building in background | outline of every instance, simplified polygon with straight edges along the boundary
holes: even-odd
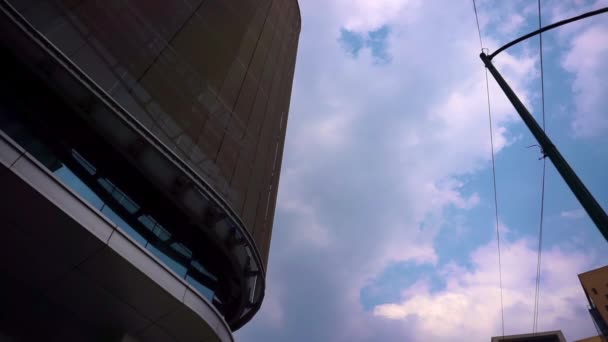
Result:
[[[589,305],[589,311],[599,335],[605,338],[608,337],[608,265],[600,268],[583,273],[578,275],[580,281],[588,301]]]
[[[86,340],[231,341],[233,332],[251,319],[260,307],[265,293],[265,271],[270,243],[300,27],[298,0],[0,0],[0,55],[3,75],[0,81],[0,215],[3,247],[0,251],[0,337],[17,340]]]
[[[606,342],[606,340],[604,337],[600,336],[592,336],[594,337],[583,338],[585,339],[576,340],[575,342]]]
[[[557,331],[541,332],[534,333],[504,336],[498,336],[492,337],[491,342],[566,342],[565,338],[560,330]]]

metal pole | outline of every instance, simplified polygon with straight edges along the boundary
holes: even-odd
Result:
[[[480,57],[503,91],[523,120],[542,148],[545,155],[548,156],[564,180],[608,243],[608,217],[603,209],[588,190],[551,141],[538,124],[530,113],[494,66],[488,56],[482,52]]]

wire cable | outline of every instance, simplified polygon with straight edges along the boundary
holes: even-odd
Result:
[[[483,50],[483,46],[481,33],[477,10],[475,0],[472,0],[473,4],[474,11],[476,20],[477,28],[479,36],[480,45],[482,50]]]
[[[542,251],[544,208],[545,188],[546,164],[546,158],[543,157],[542,181],[541,188],[541,201],[540,210],[539,233],[538,241],[537,262],[536,286],[535,293],[534,316],[533,327],[533,333],[537,333],[538,327],[539,306],[540,296],[541,271]],[[542,128],[544,132],[546,128],[545,117],[544,75],[543,56],[543,48],[542,31],[539,35],[540,71],[541,83],[541,100]],[[537,0],[538,6],[538,21],[539,29],[543,28],[542,27],[541,0]]]
[[[489,124],[490,137],[492,168],[493,182],[496,228],[497,245],[498,257],[499,275],[500,297],[501,315],[502,333],[503,337],[505,334],[504,311],[503,297],[502,274],[502,267],[500,245],[500,232],[499,225],[498,204],[497,195],[496,174],[495,159],[493,139],[493,134],[490,97],[488,74],[487,68],[485,68],[485,79],[486,85],[487,101]],[[472,0],[475,14],[481,49],[482,51],[484,50],[476,5],[475,0]]]
[[[497,247],[498,252],[499,274],[500,297],[501,309],[502,335],[504,337],[504,312],[503,297],[502,274],[502,267],[500,245],[500,231],[499,227],[498,204],[497,196],[496,175],[495,158],[493,140],[493,135],[490,100],[489,85],[487,70],[486,68],[485,75],[487,96],[490,137],[491,148],[493,181],[495,212],[496,227]]]

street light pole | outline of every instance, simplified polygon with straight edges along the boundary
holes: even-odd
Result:
[[[479,56],[483,62],[516,110],[519,114],[526,125],[539,143],[544,153],[551,161],[568,186],[597,227],[600,232],[608,243],[608,217],[606,213],[576,174],[533,117],[491,62],[491,58],[482,52]]]

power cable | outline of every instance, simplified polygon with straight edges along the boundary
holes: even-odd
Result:
[[[472,0],[473,4],[474,11],[476,19],[477,28],[479,36],[480,45],[482,50],[483,50],[482,36],[481,33],[477,10],[475,0]]]
[[[498,253],[499,273],[500,298],[501,304],[502,337],[504,335],[504,314],[503,295],[501,258],[500,243],[500,237],[497,194],[496,177],[495,156],[494,152],[492,123],[490,101],[489,85],[487,71],[486,69],[485,75],[487,96],[488,107],[488,111],[490,135],[492,162],[493,182],[496,226],[497,246]]]
[[[538,243],[537,260],[536,290],[535,291],[534,317],[533,326],[533,333],[536,333],[538,329],[539,303],[540,297],[541,269],[542,251],[543,228],[545,187],[546,165],[546,158],[542,157],[543,163],[541,193],[541,200]],[[544,84],[543,48],[542,33],[541,31],[539,34],[540,70],[541,82],[541,100],[542,128],[545,132],[545,107]],[[538,6],[538,19],[539,31],[542,27],[541,0],[537,0]]]
[[[490,96],[488,76],[488,72],[486,67],[485,72],[485,76],[487,99],[488,111],[489,125],[491,149],[492,163],[493,185],[494,194],[495,214],[496,225],[497,247],[498,254],[499,274],[500,297],[502,332],[502,336],[505,335],[504,312],[502,279],[502,267],[500,245],[500,232],[499,227],[498,204],[497,195],[496,174],[495,159],[493,139],[493,134],[491,110]],[[481,49],[482,51],[484,50],[476,5],[475,0],[472,0],[475,14]]]

